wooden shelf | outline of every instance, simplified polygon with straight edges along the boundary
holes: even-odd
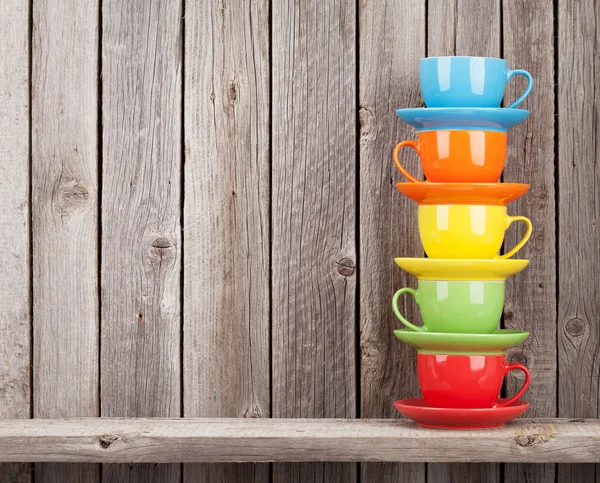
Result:
[[[600,420],[566,419],[520,419],[501,429],[471,431],[442,431],[419,428],[412,422],[400,420],[272,419],[133,419],[84,418],[55,420],[5,420],[0,422],[0,462],[102,462],[106,463],[145,462],[200,462],[343,461],[434,462],[499,462],[568,463],[600,462]]]

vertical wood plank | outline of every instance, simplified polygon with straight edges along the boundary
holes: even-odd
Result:
[[[494,0],[483,2],[476,0],[458,0],[451,2],[444,0],[428,0],[428,27],[427,56],[461,55],[499,57],[501,53],[500,42],[501,23],[500,18],[500,0]],[[462,483],[492,483],[500,481],[500,464],[428,464],[427,475],[429,483],[438,483],[458,481]]]
[[[272,304],[273,310],[272,335],[273,417],[356,417],[356,258],[355,235],[356,130],[356,9],[354,0],[274,0],[272,4],[272,212]],[[348,482],[356,480],[356,464],[273,464],[274,482]]]
[[[0,220],[0,266],[2,270],[0,278],[0,360],[0,419],[30,418],[30,337],[31,329],[30,296],[29,190],[30,184],[29,153],[29,4],[20,0],[8,0],[0,4],[0,57],[2,64],[0,71],[0,177],[0,205],[2,209]],[[29,464],[0,464],[0,474],[5,481],[24,483],[31,480]]]
[[[510,130],[507,160],[503,178],[505,182],[525,182],[531,184],[531,190],[526,195],[509,206],[509,214],[526,216],[531,219],[534,229],[532,237],[516,257],[531,260],[527,270],[507,280],[505,298],[504,323],[506,329],[527,330],[532,334],[525,343],[510,350],[506,358],[512,362],[522,362],[528,366],[532,374],[531,385],[523,398],[530,403],[529,417],[557,417],[556,399],[556,275],[554,165],[554,14],[552,0],[539,0],[534,2],[503,2],[503,54],[510,68],[528,70],[534,78],[535,88],[527,99],[519,108],[531,110],[531,115],[526,122]],[[506,482],[547,482],[555,479],[555,464],[505,464],[504,476]],[[506,91],[504,105],[508,105],[520,96],[526,85],[524,78],[512,79]],[[507,379],[507,394],[514,394],[522,384],[524,378],[514,372]],[[523,235],[523,229],[508,229],[504,247],[513,247]]]
[[[98,370],[98,334],[97,161],[98,19],[99,7],[97,1],[82,2],[54,0],[38,0],[33,5],[32,59],[32,217],[33,241],[34,417],[55,418],[99,415]],[[79,481],[98,481],[99,465],[37,464],[35,481],[50,482]]]
[[[102,327],[101,358],[102,415],[129,417],[177,417],[181,415],[180,285],[181,249],[180,205],[181,191],[181,161],[182,5],[180,0],[122,2],[118,0],[102,0],[102,53],[103,179],[102,202],[102,272],[101,281]],[[168,482],[180,480],[180,464],[164,465],[107,465],[103,470],[103,481],[153,481]]]
[[[423,257],[417,226],[417,205],[400,194],[394,184],[402,179],[393,164],[391,155],[394,145],[402,140],[415,138],[415,131],[396,117],[394,110],[401,107],[420,107],[422,103],[419,85],[418,62],[425,54],[425,0],[371,2],[361,0],[359,14],[360,157],[360,337],[361,359],[361,418],[400,417],[393,405],[394,400],[420,396],[416,372],[416,351],[398,341],[392,333],[400,324],[391,311],[391,299],[394,291],[404,286],[415,286],[416,280],[397,268],[393,260],[397,256]],[[361,465],[361,482],[425,482],[425,464],[368,463]],[[412,319],[419,317],[415,304],[407,303],[405,313]],[[421,172],[416,156],[412,156],[409,163],[413,172]]]
[[[246,0],[228,3],[214,0],[210,2],[188,2],[185,14],[185,183],[184,220],[184,413],[186,417],[270,417],[269,318],[269,189],[269,0]],[[184,465],[184,480],[188,482],[268,482],[270,465],[239,464]]]
[[[600,49],[600,24],[596,2],[589,0],[558,0],[558,147],[558,276],[558,351],[559,385],[558,416],[563,417],[599,417],[599,395],[600,307],[597,286],[597,275],[600,270],[599,230],[600,218],[600,170],[598,166],[600,127],[597,99],[600,91],[600,61],[597,54]],[[563,465],[558,465],[558,481],[568,483],[596,482],[597,465]]]
[[[472,483],[487,482],[501,482],[500,464],[490,463],[429,463],[427,466],[427,479],[429,483],[447,482],[450,483],[461,483],[468,482]]]
[[[500,47],[501,39],[500,0],[491,0],[483,3],[477,0],[456,0],[452,2],[444,0],[428,0],[428,19],[427,56],[440,56],[457,55],[499,57],[501,52]]]

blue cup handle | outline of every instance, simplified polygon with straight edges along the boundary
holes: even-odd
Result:
[[[521,104],[529,94],[533,86],[533,81],[532,77],[530,73],[524,70],[508,70],[508,81],[512,77],[516,75],[522,75],[526,77],[528,81],[528,85],[524,93],[514,102],[508,108],[514,108]]]

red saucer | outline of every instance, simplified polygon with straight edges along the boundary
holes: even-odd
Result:
[[[427,428],[457,430],[489,429],[501,427],[522,414],[528,409],[529,403],[520,400],[504,407],[476,409],[432,408],[427,405],[424,398],[399,400],[394,403],[395,408],[403,415],[413,420],[420,426]],[[505,401],[501,397],[498,401]]]

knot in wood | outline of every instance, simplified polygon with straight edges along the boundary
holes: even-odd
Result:
[[[121,438],[121,436],[119,435],[104,435],[99,438],[99,440],[100,446],[104,449],[106,449],[110,447],[114,442]]]
[[[581,319],[577,318],[573,318],[566,323],[565,328],[568,334],[574,337],[581,336],[585,331],[585,322]]]
[[[228,95],[230,104],[232,104],[236,101],[237,97],[237,80],[238,79],[234,78],[229,81],[229,88]]]
[[[361,139],[363,136],[367,137],[370,133],[372,129],[375,122],[374,116],[370,109],[366,107],[361,106],[359,110],[359,121],[360,133]]]
[[[163,263],[176,260],[177,254],[177,249],[174,240],[166,234],[160,234],[151,237],[148,249],[148,259],[151,264],[163,264]]]
[[[373,359],[376,365],[378,361],[380,361],[382,356],[380,347],[376,343],[368,341],[363,341],[360,345],[360,352],[361,362],[366,364],[371,362],[370,359]]]
[[[347,277],[353,275],[355,271],[355,262],[351,259],[347,257],[344,257],[336,262],[338,272],[343,276]]]
[[[70,180],[59,185],[55,192],[55,202],[59,209],[61,215],[69,214],[77,210],[86,205],[90,197],[89,191],[86,185],[79,180]]]
[[[255,406],[249,408],[247,408],[244,413],[243,417],[246,418],[261,418],[262,416],[262,412],[259,407]]]
[[[551,435],[532,434],[530,435],[520,435],[515,438],[515,442],[522,447],[528,447],[548,441],[551,437]]]
[[[510,362],[515,363],[527,364],[528,361],[526,356],[522,352],[519,352],[511,354],[510,358]]]

